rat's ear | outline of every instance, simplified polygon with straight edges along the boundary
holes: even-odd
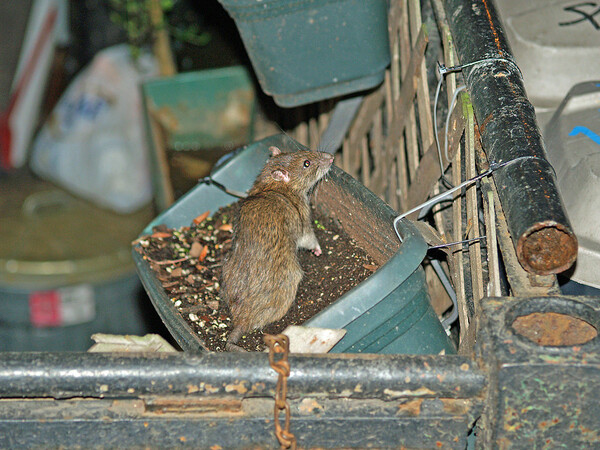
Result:
[[[271,157],[274,156],[281,154],[281,150],[277,147],[276,146],[272,146],[268,148],[271,153]]]
[[[272,171],[271,175],[274,180],[278,181],[289,182],[290,180],[289,174],[286,170],[282,169],[279,169]]]

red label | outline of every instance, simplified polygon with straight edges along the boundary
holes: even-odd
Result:
[[[30,293],[29,299],[30,315],[30,319],[32,324],[37,327],[61,326],[62,323],[61,304],[61,297],[58,291],[35,291]]]

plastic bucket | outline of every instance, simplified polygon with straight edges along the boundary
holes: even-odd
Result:
[[[129,251],[131,241],[152,215],[152,210],[148,207],[136,213],[124,216],[100,209],[74,197],[48,183],[23,175],[6,175],[0,183],[0,208],[2,212],[0,222],[3,238],[0,243],[0,351],[85,351],[92,345],[91,334],[99,332],[117,334],[144,334],[149,331],[148,312],[141,302],[143,292],[134,268]]]

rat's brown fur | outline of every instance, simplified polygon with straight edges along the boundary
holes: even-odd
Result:
[[[262,327],[283,317],[295,299],[297,289],[303,274],[297,255],[297,248],[308,248],[318,256],[321,250],[311,225],[308,195],[310,190],[328,171],[334,156],[323,152],[305,151],[282,153],[275,147],[271,147],[272,155],[257,178],[246,199],[242,200],[238,219],[234,226],[234,239],[231,254],[223,266],[222,279],[222,293],[230,308],[234,326],[227,345],[228,350],[240,350],[234,343],[246,332]]]

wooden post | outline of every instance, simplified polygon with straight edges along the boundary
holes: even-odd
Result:
[[[153,28],[153,35],[154,41],[153,48],[153,52],[159,64],[159,72],[161,76],[173,76],[177,72],[170,44],[170,39],[160,4],[160,0],[148,0],[148,8]]]

